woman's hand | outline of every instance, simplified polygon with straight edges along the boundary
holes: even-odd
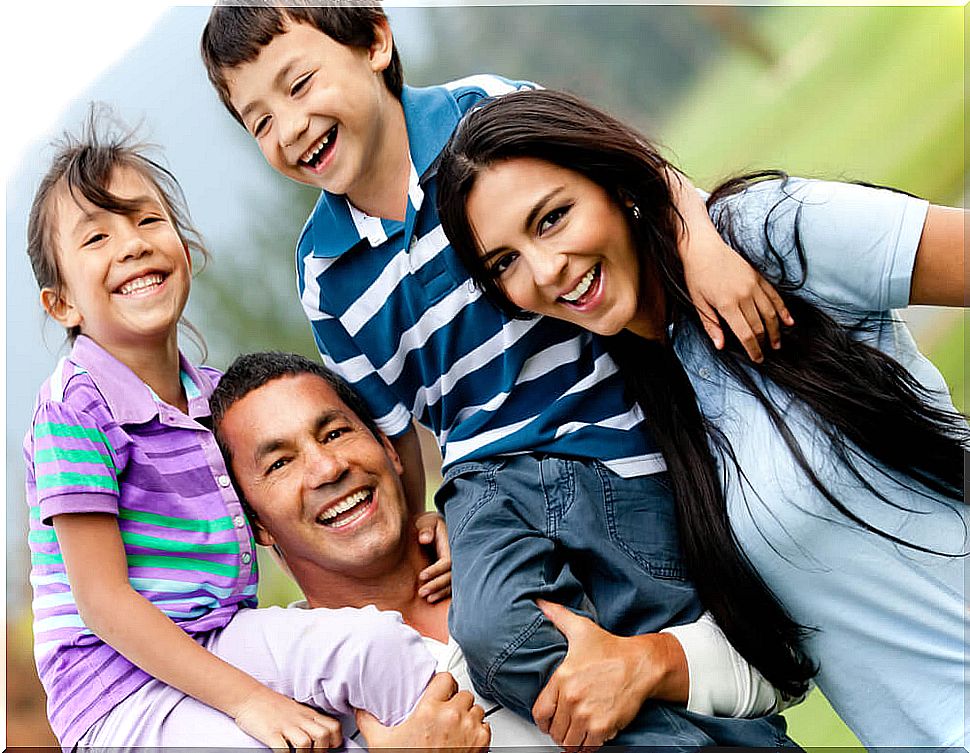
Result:
[[[687,702],[688,685],[686,661],[677,639],[667,634],[649,634],[625,638],[607,632],[588,619],[557,604],[537,599],[537,604],[546,616],[569,641],[567,655],[538,696],[532,710],[536,725],[558,744],[572,750],[592,750],[606,743],[634,719],[645,701],[650,698]]]
[[[448,749],[450,753],[470,753],[487,750],[491,737],[489,725],[484,720],[484,710],[474,703],[473,695],[467,691],[457,692],[457,683],[449,673],[439,673],[433,678],[410,716],[401,724],[391,727],[384,726],[372,715],[365,711],[356,711],[358,726],[370,748],[416,748],[428,750]]]
[[[270,748],[316,750],[341,747],[343,738],[341,726],[338,721],[294,700],[263,686],[260,691],[250,695],[233,715],[236,723],[242,730]]]
[[[451,596],[451,557],[446,525],[442,516],[436,512],[425,512],[414,518],[419,542],[423,546],[434,546],[438,559],[418,574],[420,585],[418,595],[433,603]]]

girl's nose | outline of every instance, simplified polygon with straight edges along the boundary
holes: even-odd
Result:
[[[133,232],[123,241],[119,257],[120,261],[134,260],[142,257],[152,252],[152,245],[137,232]]]

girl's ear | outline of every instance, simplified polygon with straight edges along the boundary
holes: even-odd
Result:
[[[67,297],[51,288],[42,288],[40,295],[41,303],[45,311],[57,322],[66,329],[81,326],[83,319],[80,312]]]
[[[381,18],[374,25],[374,39],[369,48],[368,53],[372,70],[376,73],[382,73],[390,64],[393,52],[393,38],[389,22],[386,18]]]
[[[191,251],[187,242],[183,241],[183,246],[187,261],[188,265],[189,272],[191,275],[193,268],[193,262],[192,258]]]

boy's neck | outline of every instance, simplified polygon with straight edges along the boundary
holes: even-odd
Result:
[[[411,162],[407,130],[403,107],[399,99],[387,92],[388,104],[385,110],[387,116],[382,129],[383,136],[378,149],[378,153],[364,157],[371,168],[368,177],[346,197],[356,208],[368,215],[402,222],[406,218]]]

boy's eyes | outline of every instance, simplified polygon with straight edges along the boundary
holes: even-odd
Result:
[[[251,130],[253,136],[258,138],[262,133],[269,122],[269,116],[264,116],[255,122]]]
[[[301,92],[310,81],[313,75],[311,72],[297,79],[293,84],[290,90],[290,95],[295,95]]]

